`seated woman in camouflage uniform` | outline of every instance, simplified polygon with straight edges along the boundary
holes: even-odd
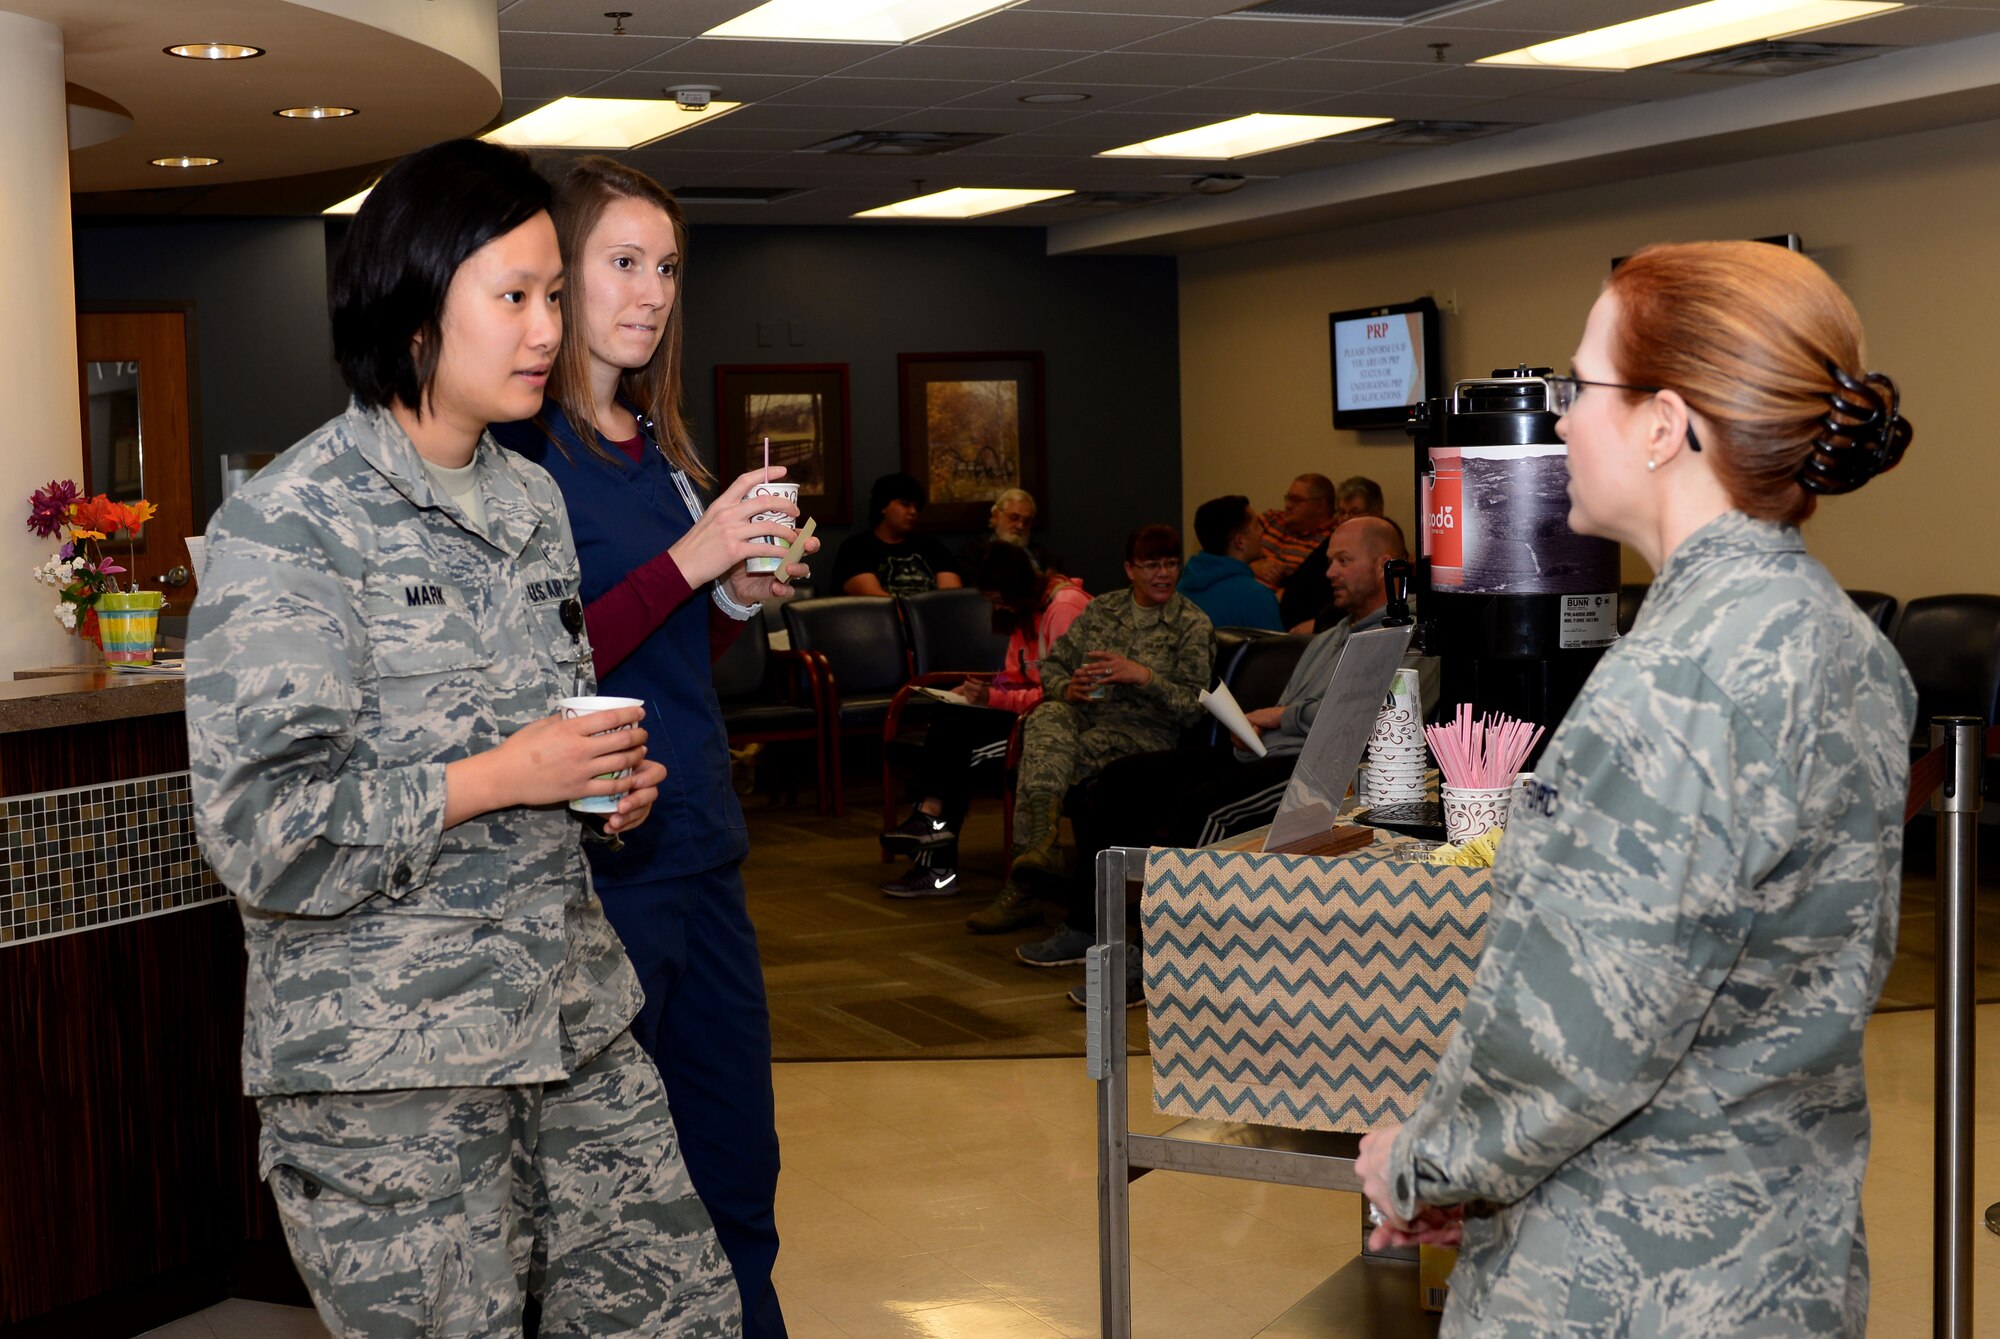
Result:
[[[385,175],[357,216],[334,273],[334,347],[354,399],[347,411],[284,453],[210,521],[204,588],[190,620],[187,708],[196,817],[203,852],[241,904],[249,960],[243,1069],[262,1124],[260,1159],[296,1262],[328,1327],[338,1336],[520,1335],[532,1303],[543,1335],[740,1335],[736,1288],[681,1158],[658,1073],[628,1032],[640,990],[589,882],[570,798],[622,795],[605,826],[613,836],[645,819],[664,771],[644,750],[637,708],[565,721],[557,702],[592,688],[574,545],[551,477],[487,439],[484,425],[535,414],[559,337],[562,267],[545,184],[519,152],[458,140],[415,153]]]
[[[1486,945],[1473,989],[1422,1108],[1406,1126],[1368,1135],[1358,1164],[1367,1196],[1388,1215],[1377,1241],[1448,1240],[1464,1234],[1443,1330],[1446,1335],[1862,1335],[1869,1288],[1860,1198],[1870,1127],[1862,1066],[1862,1034],[1893,954],[1914,688],[1891,645],[1802,546],[1798,529],[1822,494],[1848,492],[1897,462],[1911,434],[1889,378],[1866,371],[1858,319],[1844,295],[1812,261],[1768,244],[1710,243],[1645,249],[1617,269],[1590,314],[1571,377],[1551,379],[1570,466],[1571,527],[1633,545],[1659,574],[1634,630],[1604,657],[1554,737],[1500,844]]]

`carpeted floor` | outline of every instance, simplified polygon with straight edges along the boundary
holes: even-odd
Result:
[[[846,818],[825,820],[815,813],[808,789],[797,804],[774,805],[762,794],[745,800],[752,845],[744,876],[765,965],[776,1059],[785,1061],[1083,1056],[1083,1013],[1063,997],[1082,977],[1082,968],[1031,970],[1014,957],[1015,946],[1041,936],[1032,930],[988,937],[969,934],[962,921],[996,894],[1000,881],[1000,818],[997,798],[978,799],[963,839],[962,893],[945,899],[897,900],[882,896],[877,887],[907,867],[880,861],[878,790],[850,782]],[[1143,1011],[1128,1012],[1129,1038],[1135,1053],[1146,1049]]]
[[[963,919],[997,893],[1000,880],[1000,818],[997,798],[976,800],[962,845],[961,893],[944,899],[898,900],[882,896],[877,885],[903,871],[906,862],[882,863],[879,854],[879,791],[862,778],[852,778],[845,818],[824,820],[814,811],[809,787],[796,801],[779,804],[762,794],[745,799],[752,840],[744,875],[762,950],[772,1014],[775,1059],[788,1061],[1082,1056],[1084,1015],[1063,997],[1082,977],[1081,967],[1040,971],[1020,965],[1013,950],[1037,932],[978,937],[965,932]],[[1905,880],[1898,949],[1879,1005],[1883,1012],[1934,1007],[1935,886],[1925,854],[1935,837],[1919,823],[1908,836],[1922,845]],[[1977,999],[2000,1003],[2000,834],[1987,829],[1975,920]],[[1146,1050],[1143,1010],[1127,1013],[1129,1044],[1135,1054]]]

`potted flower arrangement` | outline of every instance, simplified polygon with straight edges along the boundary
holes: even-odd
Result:
[[[58,588],[59,599],[53,614],[65,628],[106,650],[108,660],[113,650],[105,645],[99,619],[100,606],[109,617],[113,609],[140,611],[150,609],[154,627],[163,597],[159,592],[122,591],[117,578],[128,571],[105,552],[104,545],[121,532],[133,543],[157,510],[149,501],[117,502],[102,494],[85,499],[75,482],[59,479],[31,493],[28,528],[42,538],[63,538],[59,551],[33,573],[40,582]],[[144,656],[131,652],[120,638],[120,658],[145,663],[151,660],[152,629],[146,629]]]

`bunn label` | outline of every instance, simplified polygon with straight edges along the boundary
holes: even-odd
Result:
[[[1583,595],[1567,595],[1562,597],[1558,645],[1563,649],[1596,649],[1612,646],[1618,639],[1617,618],[1618,596],[1614,593]]]

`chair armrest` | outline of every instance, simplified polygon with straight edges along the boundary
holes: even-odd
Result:
[[[806,685],[814,712],[822,717],[826,716],[826,702],[832,690],[830,667],[823,653],[774,648],[770,653],[773,663],[791,665],[796,671],[798,679]]]
[[[899,689],[892,698],[883,725],[883,740],[887,742],[897,737],[904,704],[920,688],[977,679],[990,682],[994,677],[993,673],[941,671],[914,676]]]

